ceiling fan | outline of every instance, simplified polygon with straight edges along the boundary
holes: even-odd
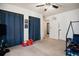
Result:
[[[57,9],[61,6],[58,4],[50,3],[46,3],[44,4],[36,5],[36,7],[40,7],[47,6],[51,6],[56,9]],[[45,11],[47,11],[46,7],[44,10]]]

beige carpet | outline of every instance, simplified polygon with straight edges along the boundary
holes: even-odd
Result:
[[[43,39],[45,40],[41,40],[34,42],[35,43],[31,46],[23,47],[21,45],[13,47],[10,48],[10,52],[5,55],[6,56],[64,56],[65,54],[64,49],[65,51],[65,41],[60,40],[48,39]]]

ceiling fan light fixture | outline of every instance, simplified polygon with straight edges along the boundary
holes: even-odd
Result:
[[[44,9],[44,11],[47,11],[47,9]]]
[[[43,8],[43,12],[44,10],[45,12],[49,10],[51,10],[51,8],[56,9],[58,9],[60,6],[57,4],[50,3],[47,3],[39,5],[35,6],[37,7],[42,7]]]

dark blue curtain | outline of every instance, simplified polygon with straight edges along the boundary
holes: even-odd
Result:
[[[35,37],[35,40],[40,40],[40,18],[35,18],[34,23],[35,21],[34,26]]]
[[[24,27],[23,29],[24,25],[23,27],[23,21],[24,19],[22,14],[15,13],[7,11],[5,11],[1,10],[0,16],[1,14],[0,18],[1,17],[0,21],[2,22],[0,23],[3,23],[7,25],[7,31],[6,40],[7,44],[9,47],[21,44],[22,43],[24,38],[23,39],[24,33],[24,29],[23,31]]]
[[[23,23],[23,15],[19,14],[16,14],[15,17],[15,22],[14,20],[15,26],[15,37],[16,45],[20,44],[23,40],[23,34],[24,36],[23,31],[23,26],[24,28]]]
[[[5,24],[5,12],[0,10],[0,24]],[[1,37],[0,35],[0,44],[2,39],[6,42],[6,35],[2,35]]]
[[[8,46],[13,46],[15,44],[14,37],[15,39],[14,35],[15,37],[14,32],[15,34],[14,29],[14,13],[6,12],[6,20],[5,18],[6,22],[5,22],[7,26],[7,31],[6,40],[8,44]]]
[[[33,39],[34,41],[34,21],[32,17],[29,17],[29,39]]]
[[[19,16],[20,22],[19,27],[20,25],[20,42],[21,44],[24,40],[24,19],[23,15],[20,14]]]
[[[34,41],[40,40],[40,18],[29,16],[29,39],[32,39]]]
[[[4,24],[5,22],[5,12],[0,10],[0,24]]]

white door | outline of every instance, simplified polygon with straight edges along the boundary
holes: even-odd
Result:
[[[57,20],[52,20],[48,21],[50,22],[50,27],[49,32],[50,30],[49,34],[50,32],[49,37],[55,39],[59,39],[60,37],[59,38],[60,34],[59,30],[60,31],[59,29],[59,25]]]

